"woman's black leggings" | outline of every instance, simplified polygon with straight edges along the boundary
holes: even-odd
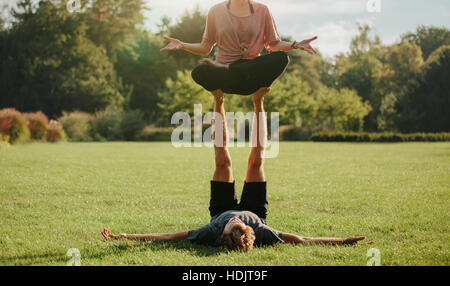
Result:
[[[282,51],[278,51],[252,59],[241,59],[231,64],[228,69],[221,67],[216,67],[206,64],[198,65],[192,72],[192,78],[200,85],[204,87],[207,91],[221,90],[225,93],[231,94],[248,95],[252,94],[263,87],[270,87],[274,81],[284,73],[290,60],[286,52]]]

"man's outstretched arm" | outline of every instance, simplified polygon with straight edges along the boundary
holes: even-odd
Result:
[[[175,233],[163,234],[126,234],[124,233],[116,235],[112,234],[106,227],[102,233],[102,236],[107,239],[127,239],[131,240],[154,241],[180,241],[187,240],[188,238],[188,231]]]
[[[367,237],[363,236],[360,236],[344,238],[321,237],[303,237],[293,234],[287,233],[283,233],[283,240],[285,243],[300,244],[358,244],[358,242],[365,239]]]

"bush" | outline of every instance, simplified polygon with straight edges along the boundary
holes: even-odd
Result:
[[[170,127],[163,128],[159,128],[152,125],[147,125],[142,131],[140,135],[140,136],[142,140],[151,141],[171,141],[172,131],[173,133],[174,128]]]
[[[3,136],[1,133],[0,136],[0,151],[2,148],[6,148],[10,146],[11,145],[7,142],[9,141],[9,136]]]
[[[108,108],[104,110],[97,112],[94,117],[93,124],[93,130],[95,138],[103,138],[109,141],[116,140],[121,140],[120,127],[121,121],[123,116],[121,111],[117,109],[112,108]]]
[[[31,139],[37,140],[41,140],[45,138],[45,135],[47,130],[48,120],[47,116],[40,111],[39,111],[35,113],[27,113],[23,114],[24,117],[27,123],[27,126],[30,132],[30,135]]]
[[[0,143],[6,143],[10,144],[9,143],[10,138],[9,135],[4,134],[0,133]]]
[[[144,114],[139,110],[131,110],[123,113],[122,119],[120,123],[120,131],[122,139],[127,141],[131,141],[139,139],[139,136],[146,125],[144,118]]]
[[[45,137],[47,142],[57,142],[62,140],[66,138],[66,135],[61,124],[60,125],[57,121],[51,120],[47,126],[47,131]]]
[[[7,138],[7,141],[12,144],[25,141],[29,139],[29,131],[27,126],[26,121],[23,116],[20,112],[13,108],[6,108],[1,110],[0,111],[0,134],[3,138]]]
[[[443,142],[450,141],[450,133],[415,133],[411,134],[391,133],[356,133],[334,132],[319,132],[312,135],[312,140],[318,142]]]
[[[91,135],[92,131],[93,116],[87,113],[83,112],[76,111],[69,113],[63,112],[63,116],[58,120],[62,125],[64,130],[68,137],[72,141],[89,141],[93,140]]]
[[[281,126],[280,129],[280,140],[285,141],[307,141],[311,140],[312,131],[307,128],[298,127],[292,126]]]

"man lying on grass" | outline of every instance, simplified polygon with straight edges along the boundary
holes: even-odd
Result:
[[[279,242],[283,243],[304,244],[355,244],[366,238],[362,236],[345,238],[309,238],[274,230],[266,225],[266,219],[268,211],[268,207],[264,169],[263,153],[267,134],[265,125],[261,128],[263,143],[259,141],[260,124],[266,124],[265,115],[263,105],[264,96],[270,88],[261,88],[253,97],[255,112],[252,131],[252,149],[249,157],[246,177],[240,203],[237,203],[234,180],[232,172],[231,158],[227,146],[228,141],[223,94],[220,90],[212,92],[215,98],[215,112],[220,117],[215,120],[214,131],[222,130],[222,139],[214,140],[216,167],[211,185],[211,196],[209,209],[212,219],[208,225],[195,230],[169,234],[123,234],[115,235],[105,228],[102,234],[106,239],[126,239],[150,241],[179,241],[188,240],[196,243],[215,246],[221,246],[228,250],[249,251],[255,246],[271,245]],[[217,144],[217,140],[223,144]]]

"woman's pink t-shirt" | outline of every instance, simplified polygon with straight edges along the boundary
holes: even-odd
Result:
[[[264,46],[269,50],[275,44],[281,41],[272,15],[266,5],[252,1],[254,9],[254,13],[246,17],[239,17],[232,14],[227,7],[227,2],[223,2],[215,5],[209,10],[205,31],[203,37],[209,42],[213,44],[217,43],[218,49],[216,61],[223,64],[230,64],[240,59],[251,59],[259,56]]]

